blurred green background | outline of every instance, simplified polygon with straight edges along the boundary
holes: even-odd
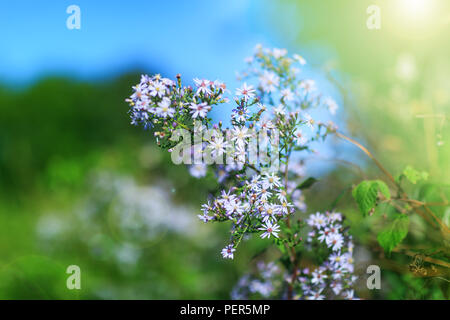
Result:
[[[162,3],[137,1],[131,6],[79,1],[82,12],[82,30],[70,31],[65,28],[67,1],[57,5],[24,1],[1,6],[0,23],[2,50],[0,54],[1,83],[0,88],[0,299],[179,299],[227,299],[233,286],[255,263],[253,257],[265,249],[266,242],[248,240],[241,246],[234,261],[224,261],[218,254],[228,239],[227,226],[204,225],[196,217],[210,190],[217,186],[211,177],[200,180],[192,178],[184,167],[172,165],[169,156],[155,146],[152,134],[129,125],[125,100],[141,73],[161,73],[168,77],[180,72],[188,77],[203,76],[225,80],[231,89],[236,84],[233,71],[243,68],[243,58],[251,54],[252,47],[260,41],[267,46],[286,47],[303,55],[309,61],[304,75],[315,78],[339,103],[338,124],[343,131],[368,147],[390,172],[397,175],[408,165],[430,173],[430,178],[421,185],[411,185],[408,192],[418,200],[437,201],[444,195],[450,199],[449,111],[450,107],[450,4],[444,0],[399,0],[249,1],[212,2],[205,1]],[[448,270],[440,269],[440,277],[418,277],[408,270],[413,257],[396,253],[386,258],[374,240],[382,216],[362,219],[348,191],[362,179],[383,177],[376,167],[356,148],[332,137],[326,153],[334,162],[322,161],[327,168],[318,172],[320,180],[306,195],[309,213],[327,209],[338,196],[343,195],[337,208],[347,216],[357,247],[357,272],[362,280],[357,294],[364,298],[411,299],[449,299]],[[434,239],[433,232],[419,219],[414,219],[405,246],[423,246],[426,251],[448,246],[438,257],[449,262],[448,245]],[[383,290],[372,292],[364,288],[365,267],[369,264],[380,264],[383,271]],[[65,269],[72,264],[81,266],[82,290],[67,290]],[[377,4],[381,11],[381,30],[369,30],[366,25],[368,6]],[[441,206],[434,211],[445,223],[450,224],[450,209]],[[225,112],[215,114],[216,120],[228,116]],[[34,24],[37,37],[27,31]],[[147,19],[157,26],[149,29]]]

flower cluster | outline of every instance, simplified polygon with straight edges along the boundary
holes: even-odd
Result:
[[[201,178],[209,173],[217,178],[219,187],[202,208],[202,213],[197,216],[204,222],[228,222],[231,226],[231,239],[221,252],[224,259],[234,259],[240,241],[256,233],[261,238],[273,241],[294,264],[291,269],[297,270],[297,259],[296,248],[302,241],[299,236],[301,224],[290,223],[296,212],[306,212],[305,200],[302,192],[305,173],[301,156],[305,153],[315,152],[312,147],[314,142],[324,140],[329,133],[336,130],[334,123],[319,121],[311,116],[316,108],[324,107],[334,114],[337,108],[336,102],[320,93],[314,81],[301,76],[301,69],[307,62],[299,55],[288,56],[286,49],[266,49],[258,45],[253,56],[246,59],[249,67],[238,76],[244,83],[232,95],[223,82],[203,79],[194,79],[193,86],[183,86],[180,75],[175,82],[157,75],[152,77],[144,75],[129,99],[131,123],[153,129],[158,144],[170,152],[175,163],[189,164],[189,171],[194,177]],[[222,121],[214,124],[209,115],[214,106],[234,104],[230,111],[229,127],[225,127]],[[331,250],[338,253],[347,243],[340,232],[331,232],[323,238],[324,243],[332,244]]]
[[[203,214],[199,215],[200,219],[205,222],[214,221],[231,221],[232,225],[232,237],[231,244],[226,246],[222,251],[223,257],[233,259],[234,248],[241,240],[245,233],[260,232],[261,238],[279,238],[280,228],[277,222],[294,212],[293,205],[288,201],[286,190],[281,183],[281,179],[274,173],[266,173],[262,175],[257,174],[252,176],[251,180],[241,179],[240,185],[234,187],[227,191],[223,190],[220,196],[208,203],[203,205]]]
[[[283,274],[281,270],[274,262],[267,263],[260,261],[257,265],[257,271],[253,274],[247,274],[242,277],[233,289],[231,293],[231,299],[236,300],[249,299],[250,297],[261,298],[270,298],[276,295],[280,288],[282,283],[279,276]]]
[[[301,292],[297,298],[302,298],[320,300],[333,295],[337,298],[351,299],[355,299],[352,287],[357,278],[354,274],[353,245],[352,238],[347,233],[342,224],[343,217],[340,213],[332,212],[328,212],[324,214],[320,213],[313,214],[308,218],[307,223],[313,229],[308,234],[307,242],[311,250],[317,251],[321,248],[326,247],[327,256],[325,261],[318,267],[312,270],[308,268],[303,269],[299,278]]]

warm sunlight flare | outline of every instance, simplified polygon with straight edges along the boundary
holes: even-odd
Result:
[[[397,13],[401,18],[403,20],[407,20],[408,22],[419,23],[423,24],[429,22],[436,10],[438,4],[438,0],[396,0],[396,7]]]

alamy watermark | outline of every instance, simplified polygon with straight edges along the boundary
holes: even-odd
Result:
[[[66,13],[71,15],[66,19],[66,27],[70,30],[77,29],[81,29],[81,10],[79,6],[77,5],[71,5],[67,7],[66,12]]]
[[[75,265],[71,265],[67,267],[66,272],[66,273],[71,275],[66,279],[66,285],[69,290],[73,290],[76,289],[80,290],[81,288],[81,270],[79,266]]]

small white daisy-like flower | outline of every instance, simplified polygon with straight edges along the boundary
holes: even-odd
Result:
[[[265,232],[261,234],[261,238],[270,238],[271,235],[277,238],[278,238],[278,233],[280,230],[279,226],[276,224],[272,224],[272,222],[268,221],[260,227],[259,230],[263,230]]]
[[[233,259],[234,257],[234,252],[236,251],[235,247],[234,249],[232,244],[229,245],[222,249],[221,253],[223,257],[223,258],[228,259]]]
[[[306,60],[301,56],[297,54],[294,54],[293,57],[297,62],[299,62],[300,65],[304,65],[306,64]]]
[[[255,90],[252,85],[247,85],[245,82],[242,87],[237,89],[236,90],[236,95],[239,96],[243,96],[244,100],[247,101],[255,96]]]
[[[288,214],[290,212],[290,208],[294,206],[290,203],[286,201],[283,201],[280,206],[280,212],[284,214]]]
[[[320,228],[325,227],[326,223],[326,219],[325,215],[324,215],[319,212],[318,212],[315,214],[310,215],[310,216],[307,221],[308,225],[309,225],[316,228]]]
[[[327,98],[325,101],[325,105],[327,106],[329,110],[332,115],[335,115],[338,108],[338,106],[336,102],[331,98]]]
[[[295,142],[298,146],[302,146],[306,144],[307,140],[303,133],[301,129],[296,129],[295,134],[294,132]]]
[[[171,101],[169,98],[165,97],[164,97],[162,101],[158,103],[158,107],[156,109],[156,114],[161,117],[165,118],[169,117],[170,118],[174,117],[175,109],[170,107],[171,103]]]
[[[228,146],[228,142],[224,141],[224,138],[222,137],[216,137],[216,138],[210,141],[209,142],[209,147],[212,151],[212,155],[215,157],[223,155],[223,154]]]
[[[156,97],[154,96],[160,97],[164,96],[166,91],[166,87],[162,82],[156,81],[157,82],[153,82],[152,86],[149,87],[151,96]]]
[[[309,300],[324,300],[325,298],[325,296],[321,294],[323,290],[323,288],[319,288],[318,291],[314,292],[315,291],[310,291],[310,292],[307,298]]]
[[[265,173],[265,174],[262,180],[263,188],[267,189],[271,189],[275,187],[281,187],[281,185],[280,178],[273,172],[271,173]]]
[[[207,166],[204,164],[195,164],[191,166],[190,165],[189,171],[192,176],[196,178],[200,178],[205,176],[207,171]]]
[[[203,214],[199,215],[201,214],[197,215],[198,218],[205,223],[206,223],[212,220],[214,218],[206,214]]]
[[[273,56],[277,59],[278,59],[286,55],[287,54],[287,50],[286,49],[282,49],[274,48],[272,51]]]
[[[235,143],[239,146],[243,146],[248,143],[247,138],[251,137],[250,136],[250,134],[248,134],[248,128],[244,126],[240,127],[239,126],[235,126],[232,131],[232,139],[230,140],[235,141]]]
[[[309,114],[305,113],[304,116],[306,124],[312,131],[314,130],[314,126],[315,122]]]
[[[211,82],[208,80],[195,78],[194,81],[194,82],[197,87],[196,95],[198,95],[202,93],[205,95],[207,95],[211,94],[211,92],[210,88]]]
[[[273,110],[274,114],[278,116],[282,116],[286,115],[286,112],[284,107],[281,103],[280,105],[277,106],[279,107],[273,108]]]
[[[279,77],[273,72],[272,72],[265,70],[261,76],[260,77],[260,86],[263,90],[263,91],[268,93],[273,92],[276,90],[279,84]]]
[[[312,272],[312,276],[311,283],[316,284],[322,284],[327,277],[326,275],[321,272],[321,270],[316,270]]]
[[[298,88],[300,88],[304,90],[304,94],[307,95],[315,91],[316,89],[316,85],[314,80],[308,79],[303,81],[302,81]]]
[[[338,233],[333,233],[326,237],[326,245],[334,251],[337,251],[341,249],[344,243],[344,240],[342,235]]]
[[[263,208],[262,214],[263,220],[263,222],[267,222],[276,221],[276,217],[275,216],[279,211],[278,206],[274,204],[266,204]]]
[[[201,118],[205,118],[208,112],[211,108],[212,107],[208,106],[206,102],[198,104],[192,102],[190,106],[192,118],[196,119],[197,117]]]
[[[288,88],[281,90],[281,95],[284,101],[290,101],[294,100],[294,95],[292,91]]]

